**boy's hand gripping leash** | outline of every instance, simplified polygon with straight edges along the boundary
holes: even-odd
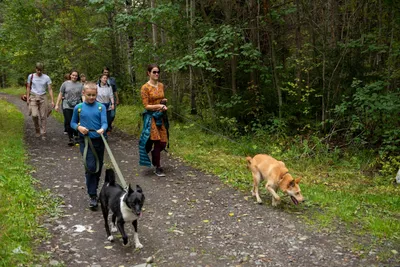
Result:
[[[127,184],[118,165],[105,138],[103,134],[100,134],[101,137],[104,143],[105,147],[114,167],[121,184],[124,189],[127,190],[128,188]],[[85,135],[84,138],[85,142],[85,146],[83,156],[84,165],[87,171],[90,172],[90,171],[87,166],[86,159],[89,145],[91,149],[94,156],[96,160],[96,171],[93,173],[97,173],[99,170],[99,161],[98,156],[88,135]],[[97,131],[93,129],[89,129],[89,131],[91,131],[95,132]]]

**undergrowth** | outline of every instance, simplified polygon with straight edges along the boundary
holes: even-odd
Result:
[[[24,120],[23,116],[16,107],[0,99],[0,129],[0,150],[0,248],[0,266],[32,266],[34,262],[39,262],[44,255],[39,255],[32,249],[49,236],[46,230],[40,226],[40,217],[44,214],[51,214],[55,212],[55,201],[48,192],[38,192],[33,187],[36,182],[30,174],[33,170],[30,166],[26,164],[26,152],[24,148],[23,135]]]

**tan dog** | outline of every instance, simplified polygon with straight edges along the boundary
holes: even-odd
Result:
[[[266,181],[265,187],[272,195],[272,205],[277,206],[280,202],[280,196],[275,192],[279,189],[284,193],[290,196],[294,204],[296,205],[304,200],[299,186],[300,178],[295,179],[289,174],[288,170],[283,162],[279,161],[268,155],[262,154],[258,154],[252,158],[248,156],[246,159],[248,163],[248,168],[251,170],[253,178],[253,184],[252,195],[257,197],[257,203],[262,203],[258,190],[258,186],[262,178]]]

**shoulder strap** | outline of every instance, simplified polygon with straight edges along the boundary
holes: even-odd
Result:
[[[31,74],[30,85],[30,91],[32,88],[33,77],[34,73]]]
[[[78,118],[78,125],[80,125],[80,115],[82,108],[82,104],[84,103],[80,103],[78,104],[77,104]]]
[[[78,126],[80,123],[80,114],[82,110],[83,103],[82,102],[76,105],[77,106],[78,116]],[[103,111],[102,110],[102,104],[98,102],[97,101],[99,112]]]

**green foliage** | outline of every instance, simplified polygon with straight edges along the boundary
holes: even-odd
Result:
[[[292,2],[272,1],[268,8],[263,8],[261,1],[255,1],[252,9],[244,2],[206,1],[191,7],[187,1],[159,0],[154,8],[149,1],[127,1],[101,0],[79,1],[18,1],[0,0],[1,18],[0,39],[0,86],[23,84],[37,61],[45,62],[45,71],[52,78],[54,89],[61,85],[64,73],[73,68],[85,73],[90,80],[96,80],[103,66],[108,66],[117,80],[121,101],[125,104],[136,103],[138,87],[147,80],[146,65],[155,62],[162,67],[161,81],[166,85],[169,103],[174,103],[174,111],[194,110],[204,118],[203,123],[213,129],[221,129],[233,136],[249,133],[272,133],[284,136],[333,134],[328,140],[344,145],[353,144],[377,148],[381,154],[398,155],[397,98],[400,75],[399,66],[400,49],[398,5],[395,1],[383,1],[377,10],[376,0],[363,3],[345,1],[332,6],[326,1]],[[322,10],[330,10],[329,15],[323,14]]]
[[[144,111],[143,107],[139,106],[129,105],[119,105],[117,108],[117,112],[118,114],[115,119],[114,124],[117,128],[123,129],[126,132],[137,137],[139,137],[141,132],[142,122],[142,117],[141,113]]]
[[[349,134],[346,136],[348,140],[363,145],[367,144],[374,147],[379,146],[380,153],[399,153],[399,131],[398,126],[400,121],[398,117],[400,110],[400,100],[397,92],[392,92],[387,90],[387,84],[381,81],[363,85],[360,80],[354,80],[352,86],[355,91],[352,98],[345,98],[341,104],[336,106],[335,113],[343,119],[342,123],[348,128]]]
[[[1,149],[0,158],[0,225],[1,232],[0,237],[0,266],[31,266],[36,262],[41,261],[42,255],[37,255],[33,248],[44,239],[48,237],[48,233],[40,225],[40,217],[45,213],[53,213],[57,210],[56,199],[47,192],[38,193],[32,186],[37,182],[29,175],[32,170],[30,166],[26,164],[26,151],[24,150],[23,135],[24,120],[22,114],[18,111],[16,107],[4,101],[0,101],[0,126],[3,130],[0,133],[0,145]]]

